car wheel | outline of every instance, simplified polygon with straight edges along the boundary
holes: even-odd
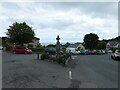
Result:
[[[15,53],[17,52],[13,51],[14,54],[17,54]]]
[[[116,60],[116,58],[117,57],[113,56],[113,60]]]
[[[113,56],[110,57],[113,59]]]
[[[27,54],[27,52],[24,53]]]
[[[114,57],[114,60],[117,60],[117,57]]]

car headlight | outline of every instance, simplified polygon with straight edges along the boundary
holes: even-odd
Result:
[[[116,58],[118,56],[120,56],[119,54],[115,53]]]

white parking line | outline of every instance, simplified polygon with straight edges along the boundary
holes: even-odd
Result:
[[[71,72],[70,70],[69,73],[69,78],[72,79]]]

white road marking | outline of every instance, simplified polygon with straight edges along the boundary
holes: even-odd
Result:
[[[71,72],[70,70],[69,73],[69,78],[72,79]]]

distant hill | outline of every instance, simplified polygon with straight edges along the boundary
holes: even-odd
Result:
[[[116,41],[120,42],[120,36],[118,36],[118,37],[106,40],[106,39],[101,40],[107,42],[112,41]]]

